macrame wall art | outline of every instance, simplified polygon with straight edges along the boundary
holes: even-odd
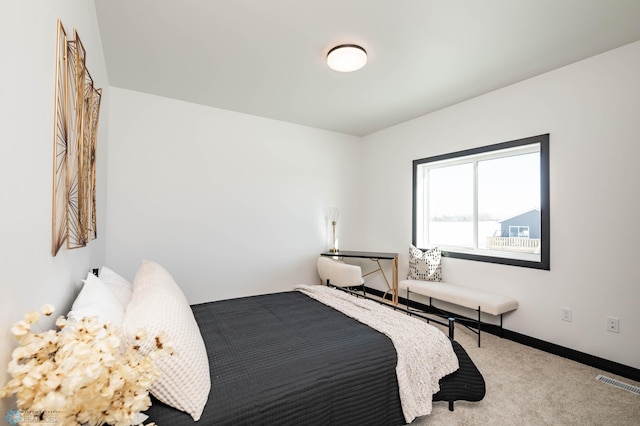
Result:
[[[65,242],[68,249],[83,247],[90,241],[97,237],[96,220],[96,142],[102,89],[96,89],[92,78],[86,66],[86,52],[76,30],[73,31],[73,38],[69,39],[61,21],[58,20],[57,31],[54,124],[53,195],[52,230],[52,256],[56,255]]]

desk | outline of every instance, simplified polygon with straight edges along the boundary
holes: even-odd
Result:
[[[366,276],[377,272],[381,272],[388,288],[382,297],[385,298],[388,293],[391,293],[392,299],[392,303],[397,306],[398,302],[398,253],[384,253],[376,252],[354,251],[345,251],[341,250],[337,252],[327,252],[321,253],[321,256],[329,257],[358,258],[369,259],[376,262],[379,268],[362,276]],[[380,263],[380,260],[390,260],[392,265],[392,280],[391,285],[389,282]]]

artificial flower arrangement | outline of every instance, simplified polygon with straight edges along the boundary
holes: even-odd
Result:
[[[0,398],[16,394],[18,410],[27,413],[36,413],[38,421],[63,425],[82,425],[97,426],[105,424],[121,426],[136,424],[139,414],[150,406],[149,387],[160,374],[154,363],[154,359],[172,354],[173,350],[163,336],[155,336],[155,347],[147,354],[141,353],[138,343],[146,338],[144,332],[138,332],[132,345],[125,345],[118,329],[109,323],[103,324],[95,317],[71,321],[63,316],[58,317],[56,321],[57,330],[32,332],[32,326],[40,320],[40,312],[30,312],[10,329],[20,345],[13,351],[8,370],[12,378],[0,391]],[[41,308],[42,315],[51,316],[55,308],[47,304]]]

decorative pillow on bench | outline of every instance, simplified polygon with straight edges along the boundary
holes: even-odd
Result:
[[[409,257],[409,270],[407,278],[408,279],[430,281],[434,281],[438,282],[442,281],[441,262],[441,252],[438,246],[424,251],[410,244]]]

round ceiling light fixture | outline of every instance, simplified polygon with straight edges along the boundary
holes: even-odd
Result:
[[[345,44],[334,47],[327,53],[327,64],[332,69],[339,72],[351,72],[362,68],[367,63],[367,53],[362,47],[352,44]]]

